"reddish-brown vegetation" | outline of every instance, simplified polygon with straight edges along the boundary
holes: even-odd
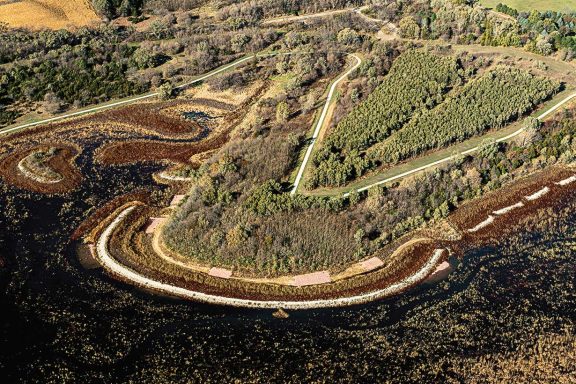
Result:
[[[14,152],[0,160],[0,176],[8,183],[15,186],[35,192],[47,194],[59,194],[68,192],[76,188],[80,183],[82,179],[82,175],[73,162],[80,152],[80,150],[77,146],[67,143],[59,143],[54,145],[46,144]],[[17,168],[20,161],[35,151],[44,150],[51,147],[57,149],[56,154],[48,160],[46,165],[62,176],[62,180],[54,183],[43,183],[26,176]]]
[[[575,170],[559,167],[554,167],[527,177],[510,186],[491,193],[482,198],[468,203],[455,211],[448,219],[462,230],[463,234],[462,240],[453,244],[456,253],[462,253],[469,249],[477,248],[489,244],[497,244],[508,235],[522,229],[523,222],[532,218],[537,218],[544,212],[554,212],[566,206],[576,197],[576,187],[571,184],[563,186],[555,185],[555,183],[573,175]],[[494,216],[494,222],[484,228],[472,233],[465,231],[484,220],[490,215]],[[502,215],[494,215],[493,211],[515,204],[520,201],[524,201],[524,206]],[[530,195],[546,186],[550,187],[550,192],[533,201],[527,201],[524,197]]]
[[[106,165],[120,164],[124,164],[142,161],[160,161],[165,160],[180,163],[188,163],[190,158],[194,155],[213,150],[220,147],[228,141],[229,137],[227,132],[206,140],[195,143],[172,143],[153,141],[133,141],[114,143],[106,146],[97,152],[96,160]]]
[[[249,110],[248,106],[255,102],[262,95],[267,85],[263,85],[249,98],[232,112],[228,113],[222,117],[223,124],[219,129],[207,138],[197,142],[175,143],[164,142],[149,140],[131,141],[127,141],[109,144],[99,149],[96,157],[97,161],[101,162],[108,165],[115,164],[124,164],[142,161],[160,161],[165,160],[180,163],[189,163],[192,156],[211,151],[220,148],[229,141],[231,132],[241,119],[245,117]],[[221,102],[199,99],[201,104],[208,105],[212,108],[223,107],[228,109],[232,106]],[[192,101],[196,103],[197,99]]]
[[[195,111],[195,106],[200,104],[195,101],[177,101],[157,103],[153,103],[135,104],[111,111],[105,114],[99,115],[97,120],[103,120],[103,124],[109,121],[126,124],[135,128],[139,128],[167,136],[182,136],[191,137],[196,136],[202,133],[203,128],[197,121],[186,120],[183,116],[179,116],[175,113],[166,113],[166,109],[178,107],[190,111]]]
[[[143,189],[119,196],[111,200],[101,207],[97,209],[84,220],[82,222],[73,233],[71,237],[72,240],[77,240],[81,238],[94,228],[104,219],[112,214],[117,209],[123,205],[131,201],[140,201],[146,203],[149,201],[150,193],[148,190]]]

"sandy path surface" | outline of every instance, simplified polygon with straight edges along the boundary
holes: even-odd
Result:
[[[306,167],[312,153],[313,149],[321,130],[324,126],[324,123],[328,114],[329,109],[337,87],[343,80],[362,64],[362,60],[358,56],[351,54],[350,56],[354,58],[356,62],[353,66],[336,80],[335,80],[331,86],[321,114],[318,120],[314,131],[307,150],[304,157],[295,180],[291,195],[295,194],[302,179]]]

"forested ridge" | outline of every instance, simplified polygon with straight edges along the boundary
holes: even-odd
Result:
[[[370,156],[375,162],[394,163],[419,154],[427,150],[458,142],[479,134],[490,128],[500,128],[530,111],[537,105],[560,89],[560,84],[548,79],[534,76],[523,70],[507,67],[498,67],[465,85],[462,91],[433,110],[416,116],[405,126],[388,140],[372,148]]]
[[[360,155],[362,151],[383,140],[404,124],[417,112],[429,109],[442,102],[446,93],[454,86],[462,82],[458,72],[460,68],[456,59],[422,51],[408,51],[399,57],[394,63],[389,73],[380,86],[346,116],[342,119],[329,135],[313,159],[315,167],[310,183],[314,186],[319,185],[341,185],[353,178],[361,175],[363,170],[369,166]]]

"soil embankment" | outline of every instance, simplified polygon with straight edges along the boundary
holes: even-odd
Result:
[[[82,176],[74,162],[76,158],[80,153],[80,149],[76,145],[65,143],[57,143],[53,145],[45,144],[31,148],[14,152],[0,159],[0,175],[8,183],[23,189],[39,193],[48,194],[61,194],[69,192],[78,187],[82,180]],[[36,178],[33,173],[22,171],[22,163],[27,157],[32,155],[36,152],[45,150],[47,148],[53,148],[56,152],[42,166],[51,169],[58,177],[56,180],[48,182],[44,181],[40,174]]]
[[[435,272],[451,253],[441,250],[448,249],[456,256],[463,255],[468,249],[497,244],[506,235],[521,230],[526,221],[552,214],[570,202],[576,194],[576,180],[573,169],[558,166],[534,174],[461,206],[448,219],[449,224],[461,232],[461,239],[444,240],[441,234],[431,241],[417,242],[399,248],[401,252],[386,249],[387,254],[377,254],[384,262],[382,267],[371,272],[328,283],[300,287],[213,276],[201,271],[186,270],[173,265],[168,265],[155,254],[146,237],[140,234],[144,221],[141,214],[151,214],[147,209],[141,208],[123,214],[122,220],[115,221],[117,226],[107,232],[106,245],[99,236],[99,260],[103,260],[102,252],[110,252],[110,258],[117,264],[114,268],[107,266],[108,270],[120,279],[130,283],[173,294],[188,299],[243,306],[275,305],[286,308],[286,301],[301,303],[291,304],[293,309],[323,306],[349,305],[400,293],[420,283]],[[494,218],[486,225],[475,228],[488,217]],[[165,285],[156,287],[153,282],[161,282]],[[126,268],[131,272],[125,274],[121,268]],[[261,304],[248,303],[255,301]]]

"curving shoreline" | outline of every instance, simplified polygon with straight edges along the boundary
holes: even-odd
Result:
[[[125,217],[137,207],[133,206],[124,209],[107,227],[97,240],[96,255],[99,261],[108,272],[125,280],[137,286],[182,298],[212,304],[249,308],[272,309],[280,308],[289,309],[311,309],[348,306],[365,303],[395,295],[425,280],[436,268],[443,256],[445,249],[436,249],[432,255],[419,271],[404,279],[385,288],[364,294],[333,299],[325,299],[301,301],[265,300],[253,300],[208,294],[157,281],[136,272],[117,261],[109,252],[108,245],[112,234]]]
[[[96,257],[102,266],[112,275],[122,281],[157,292],[204,303],[239,307],[271,309],[275,308],[294,309],[309,309],[346,306],[366,303],[398,294],[426,280],[446,258],[446,251],[459,253],[466,248],[473,247],[499,237],[509,226],[535,210],[548,209],[556,204],[572,199],[576,192],[574,188],[568,188],[576,179],[573,168],[556,168],[543,174],[535,174],[523,179],[507,190],[507,197],[495,192],[487,196],[482,201],[467,205],[455,213],[447,220],[458,228],[470,228],[470,222],[474,223],[490,213],[489,218],[471,230],[463,231],[464,238],[450,243],[450,249],[444,241],[426,252],[433,252],[406,276],[398,281],[388,279],[384,286],[363,285],[365,291],[341,291],[342,297],[337,297],[338,291],[329,299],[319,299],[315,297],[307,299],[283,300],[283,296],[255,299],[248,297],[234,297],[235,291],[226,289],[219,292],[205,293],[203,285],[185,287],[171,284],[162,281],[172,281],[170,277],[149,277],[147,272],[137,272],[116,259],[110,254],[109,247],[113,237],[131,212],[137,207],[136,202],[118,209],[107,225],[96,239],[97,243]],[[526,199],[525,203],[511,203],[520,196]],[[366,272],[365,276],[372,276],[378,269]],[[315,285],[318,286],[330,286],[334,281]],[[537,194],[538,198],[530,200],[526,198]]]

